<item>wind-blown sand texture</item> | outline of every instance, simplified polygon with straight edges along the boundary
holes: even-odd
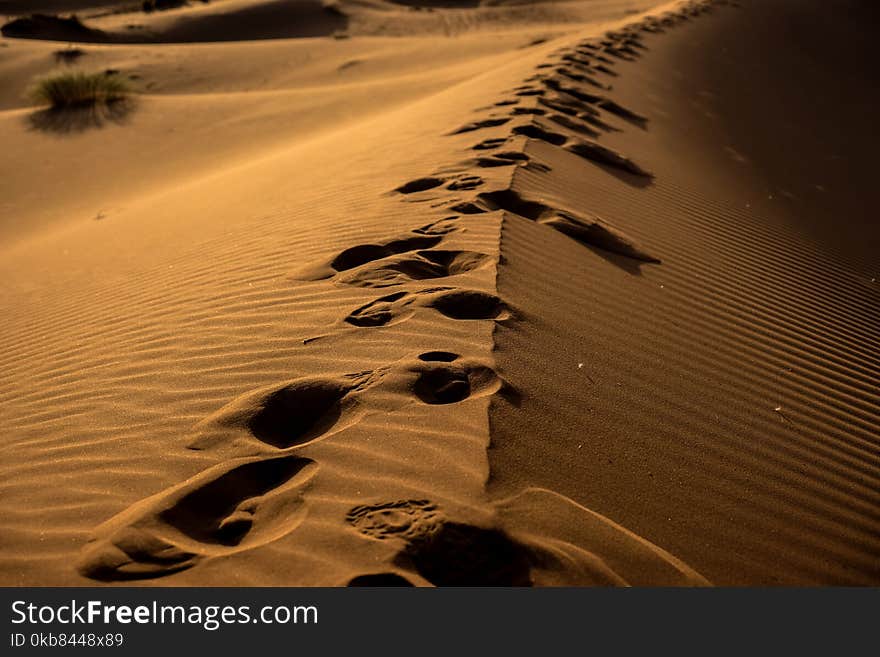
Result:
[[[880,583],[880,230],[875,219],[876,104],[870,23],[879,17],[870,1],[772,0],[500,2],[338,3],[228,0],[145,13],[98,1],[72,21],[51,16],[75,8],[72,1],[9,2],[4,12],[42,15],[7,22],[0,45],[0,219],[3,328],[0,334],[0,418],[6,436],[0,468],[0,583],[8,585],[665,585],[863,585]],[[21,95],[34,76],[71,68],[125,76],[142,92],[125,103],[64,113],[30,107]]]

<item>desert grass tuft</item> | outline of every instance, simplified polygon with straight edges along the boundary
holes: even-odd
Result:
[[[109,75],[105,73],[65,72],[47,76],[37,81],[30,93],[31,99],[40,104],[47,104],[54,109],[100,105],[105,105],[126,99],[131,93],[131,89],[125,80],[116,75]]]

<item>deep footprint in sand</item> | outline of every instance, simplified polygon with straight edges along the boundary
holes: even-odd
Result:
[[[493,528],[484,528],[465,523],[449,521],[436,505],[427,500],[403,500],[353,507],[345,519],[360,533],[369,539],[398,542],[400,549],[395,560],[400,567],[410,569],[435,586],[531,586],[531,557],[529,551],[500,530]]]
[[[383,573],[373,573],[356,576],[350,580],[346,585],[348,587],[413,587],[415,585],[403,576],[392,572],[387,572]]]
[[[405,358],[383,370],[381,381],[362,394],[364,406],[388,413],[410,404],[443,405],[461,403],[496,394],[514,403],[519,403],[519,394],[513,387],[497,374],[490,364],[482,360],[463,356],[455,352],[440,349],[420,353],[412,358]]]
[[[312,460],[290,455],[282,457],[238,459],[212,467],[187,481],[139,502],[99,526],[83,549],[76,569],[87,578],[103,581],[121,581],[160,577],[191,568],[205,559],[225,556],[264,545],[290,533],[306,518],[307,506],[302,495],[319,468]]]
[[[421,280],[443,278],[465,273],[488,265],[492,258],[486,254],[471,251],[455,250],[423,250],[386,258],[337,277],[339,283],[360,287],[387,287],[401,284],[416,280]]]
[[[410,194],[429,190],[438,187],[444,183],[446,179],[434,177],[424,177],[412,180],[394,189],[394,191],[404,194]]]
[[[442,522],[442,515],[436,506],[428,500],[403,500],[393,502],[356,506],[347,513],[346,520],[362,534],[382,540],[396,538],[411,540],[433,533]]]
[[[413,293],[399,292],[381,297],[351,312],[344,321],[352,325],[362,327],[372,327],[393,325],[411,317],[418,307],[431,308],[452,319],[463,320],[507,319],[510,315],[509,309],[497,296],[475,290],[447,288],[434,288]]]
[[[475,131],[482,129],[500,126],[505,124],[511,119],[508,117],[504,117],[500,118],[490,118],[466,124],[448,134],[455,135]]]
[[[433,405],[442,405],[458,403],[463,401],[496,393],[511,400],[519,398],[516,391],[489,366],[477,360],[467,359],[450,352],[434,352],[423,353],[418,357],[419,361],[408,368],[415,378],[408,386],[411,393],[424,404]]]
[[[264,451],[263,448],[286,449],[303,445],[328,436],[350,426],[360,418],[362,410],[358,407],[357,394],[375,382],[377,374],[370,372],[330,377],[304,377],[283,385],[265,388],[245,394],[226,405],[197,424],[189,448],[198,450],[212,448],[219,445],[227,445],[242,449],[251,447],[253,451]]]
[[[418,228],[405,235],[376,243],[359,244],[344,250],[329,261],[307,266],[294,275],[295,279],[312,281],[323,280],[366,264],[392,256],[419,250],[431,248],[440,244],[444,237],[458,228],[452,223],[457,217],[450,217]]]
[[[489,150],[497,148],[501,146],[507,142],[507,137],[501,137],[499,138],[488,138],[472,146],[472,150]]]

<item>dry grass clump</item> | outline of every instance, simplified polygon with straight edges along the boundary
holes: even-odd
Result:
[[[54,109],[100,105],[106,105],[126,99],[131,94],[131,89],[125,80],[116,75],[102,73],[64,72],[50,75],[38,81],[32,89],[30,94],[33,100],[41,104],[47,104]]]

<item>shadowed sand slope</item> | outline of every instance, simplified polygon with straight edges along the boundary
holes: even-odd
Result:
[[[528,484],[550,487],[617,520],[668,549],[718,584],[862,584],[879,582],[880,381],[877,192],[870,180],[878,146],[870,111],[877,101],[870,68],[871,40],[859,27],[877,16],[871,4],[777,1],[721,7],[696,21],[644,40],[647,51],[639,61],[619,63],[614,97],[651,118],[645,130],[628,128],[603,140],[639,157],[637,162],[657,175],[647,188],[584,166],[545,140],[530,142],[525,152],[550,173],[519,171],[512,187],[520,196],[558,207],[588,209],[618,224],[663,264],[648,266],[582,249],[520,217],[504,224],[499,294],[531,318],[517,331],[500,326],[496,333],[498,368],[512,384],[529,391],[518,407],[493,401],[492,489],[499,495]]]
[[[866,164],[870,146],[818,130],[820,113],[791,117],[790,106],[803,92],[787,71],[809,53],[787,53],[784,70],[767,63],[778,28],[801,3],[692,1],[546,41],[524,32],[491,55],[468,42],[474,54],[434,87],[353,119],[338,108],[357,86],[332,85],[339,121],[306,138],[287,127],[231,154],[209,145],[217,166],[141,189],[120,183],[125,204],[110,217],[32,233],[2,252],[0,301],[8,312],[0,355],[0,417],[9,437],[0,462],[0,581],[11,584],[272,585],[672,585],[877,582],[878,522],[878,296],[870,253],[872,192],[841,176],[827,175],[826,138],[839,158]],[[366,42],[344,45],[343,63],[382,56]],[[107,152],[99,129],[75,136],[95,153]],[[229,118],[214,131],[242,142],[249,134]],[[836,84],[830,67],[808,69],[817,88]],[[854,116],[849,128],[868,134],[868,112]],[[738,38],[754,24],[765,25],[750,46]],[[783,165],[780,149],[798,156],[796,173]],[[329,51],[307,39],[293,53]],[[760,62],[762,90],[747,91]],[[278,106],[300,95],[262,95]],[[851,232],[831,228],[842,211]],[[781,148],[758,147],[778,137]]]

